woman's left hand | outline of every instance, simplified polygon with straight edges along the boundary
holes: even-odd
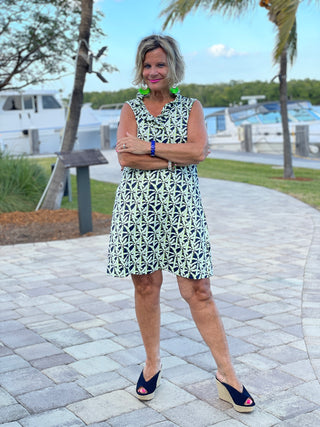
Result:
[[[121,138],[117,141],[116,147],[116,151],[119,153],[145,154],[150,154],[151,144],[148,142],[140,139],[135,136],[132,135],[128,132],[126,132],[126,136]]]

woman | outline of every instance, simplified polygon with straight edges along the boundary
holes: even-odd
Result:
[[[153,35],[143,39],[138,48],[136,59],[136,73],[134,83],[144,85],[146,89],[141,89],[136,98],[124,104],[120,119],[116,148],[123,175],[115,200],[110,238],[107,274],[119,277],[131,275],[135,289],[135,305],[137,317],[146,353],[146,362],[137,384],[136,391],[137,397],[142,400],[151,400],[160,381],[161,372],[160,351],[160,290],[162,283],[162,270],[169,271],[176,275],[180,293],[189,304],[193,318],[203,338],[209,347],[217,365],[216,381],[220,398],[229,401],[237,411],[248,412],[253,411],[254,401],[237,379],[231,362],[224,330],[210,290],[210,277],[213,271],[208,231],[200,196],[196,164],[204,160],[208,153],[207,136],[202,107],[199,101],[181,96],[177,89],[172,89],[184,76],[184,63],[174,39],[168,36]]]

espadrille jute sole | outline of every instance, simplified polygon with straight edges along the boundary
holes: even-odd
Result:
[[[241,393],[232,387],[226,384],[221,382],[216,378],[216,382],[218,393],[220,399],[232,404],[235,410],[239,412],[246,413],[254,411],[255,404],[253,399],[247,391],[243,385],[243,392]],[[253,402],[249,405],[244,404],[248,398]]]

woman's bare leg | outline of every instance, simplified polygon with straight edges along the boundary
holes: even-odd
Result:
[[[217,365],[217,377],[219,380],[227,383],[241,392],[242,386],[237,378],[232,364],[227,341],[223,325],[216,306],[214,302],[210,288],[210,279],[204,279],[196,280],[177,277],[178,282],[181,295],[188,303],[190,307],[191,313],[198,329],[204,340],[210,349]]]
[[[150,380],[159,370],[161,366],[160,357],[160,291],[162,283],[162,271],[159,270],[150,274],[142,275],[132,275],[132,279],[135,287],[135,304],[136,314],[146,353],[146,361],[144,369],[144,377],[146,381]]]

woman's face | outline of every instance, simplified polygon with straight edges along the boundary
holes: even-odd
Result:
[[[167,61],[167,56],[162,48],[157,48],[153,50],[146,53],[145,58],[143,64],[143,71],[142,73],[144,81],[147,85],[152,91],[168,90],[169,86],[168,76],[169,72],[169,69]]]

